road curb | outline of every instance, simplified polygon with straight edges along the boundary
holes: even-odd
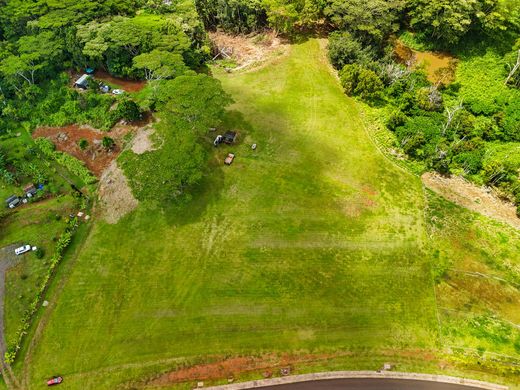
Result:
[[[413,380],[426,381],[453,384],[464,385],[487,390],[508,390],[509,387],[482,381],[464,378],[441,375],[399,372],[387,371],[336,371],[332,372],[325,372],[290,376],[252,381],[218,386],[207,387],[204,389],[215,390],[241,390],[258,388],[270,386],[303,382],[336,379],[390,379]]]

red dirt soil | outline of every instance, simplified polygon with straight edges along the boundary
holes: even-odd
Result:
[[[148,386],[157,387],[168,387],[177,383],[221,380],[226,378],[231,381],[238,378],[245,373],[257,372],[265,378],[283,375],[281,369],[288,369],[288,374],[295,374],[299,367],[306,367],[311,364],[329,361],[342,357],[353,356],[353,352],[346,351],[332,354],[286,354],[280,355],[270,354],[254,357],[235,357],[204,364],[200,364],[188,367],[181,367],[176,370],[162,374],[143,383]],[[429,361],[434,361],[440,359],[434,353],[424,350],[388,350],[380,352],[382,356],[387,356],[390,362],[396,357],[406,358],[411,357],[415,359],[419,358]],[[439,364],[445,366],[446,362],[439,360]]]
[[[102,173],[119,154],[121,151],[122,138],[129,132],[133,130],[132,126],[118,124],[109,132],[104,132],[85,126],[73,125],[61,127],[42,127],[35,130],[32,135],[34,138],[41,137],[45,137],[51,140],[56,146],[57,150],[68,153],[82,161],[98,178]],[[102,147],[101,142],[104,136],[108,136],[115,140],[116,145],[113,150],[107,151]],[[84,150],[80,150],[78,144],[81,139],[86,139],[88,142],[88,147]]]
[[[202,364],[184,368],[161,375],[147,383],[153,386],[166,386],[175,383],[204,380],[213,380],[227,378],[235,378],[243,373],[257,371],[262,372],[264,377],[270,377],[274,374],[278,376],[282,368],[288,368],[290,372],[295,363],[304,363],[329,359],[335,355],[322,355],[305,355],[301,356],[289,355],[266,355],[259,357],[237,357],[219,361],[212,363]]]
[[[94,79],[102,80],[108,83],[116,85],[122,89],[128,92],[137,92],[143,89],[146,85],[146,81],[140,80],[128,80],[112,76],[104,70],[96,70],[94,74]]]

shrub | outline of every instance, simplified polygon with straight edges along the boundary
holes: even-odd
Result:
[[[396,134],[401,146],[406,153],[414,157],[426,159],[434,157],[440,138],[441,124],[438,118],[427,116],[417,116],[408,119],[404,125],[397,128],[396,130]]]
[[[407,119],[407,116],[400,110],[395,110],[390,116],[387,121],[386,125],[390,130],[395,131],[397,127],[404,125]]]
[[[417,104],[420,109],[427,111],[439,111],[442,107],[442,96],[436,87],[431,86],[427,88],[422,88],[417,91],[416,98]]]
[[[41,137],[35,139],[35,142],[41,151],[46,157],[50,157],[52,158],[54,157],[55,147],[54,143],[52,143],[49,139]]]
[[[36,258],[41,259],[44,257],[45,253],[45,251],[40,247],[39,246],[35,252],[35,254]]]
[[[141,118],[141,113],[137,104],[133,100],[127,99],[123,99],[118,105],[116,112],[117,112],[116,117],[123,119],[130,122],[135,121]]]
[[[358,41],[348,32],[343,32],[337,31],[330,34],[329,38],[328,53],[329,58],[333,66],[337,69],[341,69],[346,65],[356,63],[367,64],[372,62],[374,56],[371,52],[369,47],[363,48],[362,44]]]
[[[107,136],[104,136],[102,140],[102,145],[105,149],[110,150],[114,148],[115,146],[115,141],[111,138]]]
[[[371,70],[362,67],[356,64],[345,65],[340,72],[340,80],[345,92],[349,95],[354,95],[366,99],[372,99],[381,97],[384,87],[383,83],[377,74]]]
[[[85,150],[88,146],[89,144],[87,140],[85,139],[81,139],[78,143],[78,145],[81,150]]]

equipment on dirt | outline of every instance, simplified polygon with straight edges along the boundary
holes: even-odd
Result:
[[[234,160],[235,156],[233,153],[229,153],[226,158],[224,162],[227,165],[231,165]]]

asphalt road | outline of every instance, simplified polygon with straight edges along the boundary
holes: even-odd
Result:
[[[295,383],[275,386],[261,387],[262,390],[472,390],[477,388],[469,386],[423,381],[392,379],[335,379],[331,380],[322,380],[316,381]]]

